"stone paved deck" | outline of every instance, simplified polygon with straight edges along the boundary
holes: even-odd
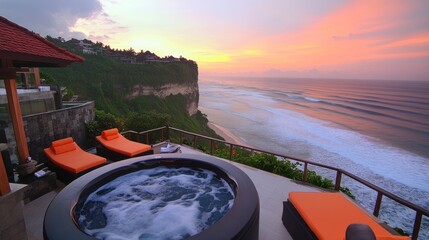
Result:
[[[289,179],[273,174],[234,162],[228,161],[241,169],[251,178],[257,189],[260,201],[260,219],[259,240],[285,240],[292,239],[284,227],[281,220],[282,208],[282,202],[287,199],[289,191],[321,191],[320,189],[313,187],[297,183]],[[24,206],[24,216],[29,237],[30,240],[43,240],[43,220],[44,214],[50,202],[62,187],[45,195],[29,203]],[[180,150],[184,153],[197,154],[205,154],[201,152],[186,146],[182,146]]]

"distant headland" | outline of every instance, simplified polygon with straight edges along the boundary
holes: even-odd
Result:
[[[93,41],[86,39],[80,40],[73,38],[67,41],[61,37],[54,38],[50,36],[47,36],[46,39],[54,43],[59,46],[77,53],[81,53],[87,55],[98,55],[107,56],[121,63],[137,64],[166,63],[177,62],[194,65],[197,65],[195,61],[187,59],[181,56],[177,58],[171,55],[162,57],[160,57],[156,54],[150,51],[146,50],[147,51],[141,50],[137,53],[133,48],[125,49],[116,49],[97,41],[94,43]]]

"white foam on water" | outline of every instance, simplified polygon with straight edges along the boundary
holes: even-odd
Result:
[[[217,178],[214,172],[202,169],[194,170],[187,168],[170,169],[165,167],[158,167],[153,169],[145,169],[122,176],[104,185],[88,196],[85,205],[99,202],[104,204],[102,211],[107,220],[105,227],[93,229],[90,224],[95,220],[90,220],[87,213],[81,209],[78,221],[86,233],[101,239],[182,239],[196,234],[213,224],[212,214],[220,212],[223,216],[232,206],[234,196],[232,190],[225,180]],[[219,194],[227,194],[227,199],[219,206],[211,203],[219,200]],[[204,198],[210,199],[206,202],[214,205],[207,208],[202,207],[201,203]],[[93,211],[97,209],[93,207],[89,207]]]
[[[336,124],[311,117],[301,113],[285,109],[267,94],[260,98],[262,91],[256,92],[249,90],[247,95],[241,91],[241,96],[234,95],[235,90],[218,88],[215,92],[209,89],[205,101],[200,101],[200,106],[207,110],[209,120],[227,128],[234,134],[253,146],[278,153],[297,157],[314,161],[344,169],[404,198],[425,208],[429,208],[429,159],[423,157],[399,148],[391,146],[377,139],[344,128]],[[411,232],[415,213],[389,201],[383,200],[382,208],[380,217],[394,227],[401,227]],[[342,183],[351,188],[353,193],[369,211],[373,210],[376,194],[372,191],[353,181],[344,177]],[[215,102],[228,106],[233,102],[243,104],[242,109],[251,109],[246,111],[232,111],[229,107],[212,110],[206,103]],[[422,223],[421,236],[429,236],[429,224],[426,218]],[[216,98],[217,91],[221,91],[224,96],[220,98]],[[319,174],[325,174],[323,169],[317,169]],[[286,97],[299,98],[299,94]],[[304,99],[315,102],[320,99]]]
[[[426,159],[413,153],[385,144],[377,140],[353,131],[341,128],[332,123],[309,117],[303,114],[296,112],[263,106],[257,106],[253,105],[254,108],[269,112],[271,117],[266,118],[267,129],[271,128],[271,134],[275,134],[276,138],[280,140],[285,138],[308,142],[308,144],[319,147],[332,153],[334,153],[348,160],[361,165],[380,175],[390,178],[403,184],[429,192],[429,175],[427,171],[422,171],[422,169],[429,169],[429,161]],[[311,160],[318,161],[318,156],[314,155]]]
[[[279,108],[273,106],[278,102],[261,92],[239,90],[230,88],[226,90],[219,86],[214,89],[206,90],[207,93],[214,94],[219,92],[226,96],[215,101],[220,106],[213,108],[204,102],[203,108],[214,109],[226,112],[231,120],[231,115],[236,116],[244,120],[239,126],[230,126],[237,121],[214,122],[231,129],[233,133],[247,132],[247,136],[252,135],[281,142],[294,140],[301,143],[305,142],[310,146],[314,146],[335,154],[341,159],[346,159],[362,166],[380,175],[414,188],[429,192],[429,173],[422,169],[429,169],[429,160],[411,152],[391,146],[371,137],[366,136],[357,132],[345,129],[333,123],[317,119],[297,112]],[[231,111],[227,106],[231,105],[231,97],[234,96],[234,103],[239,102],[243,105],[243,109],[249,108],[253,111]],[[317,155],[313,155],[311,160],[320,161]],[[347,163],[338,164],[348,170]],[[248,139],[248,137],[237,134],[241,139]],[[236,91],[240,91],[240,96],[235,95]],[[306,99],[312,101],[318,101],[318,99]],[[257,146],[253,141],[248,143]]]

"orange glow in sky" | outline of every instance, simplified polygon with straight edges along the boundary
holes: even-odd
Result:
[[[157,0],[94,0],[62,2],[54,13],[42,4],[34,4],[31,9],[41,8],[41,16],[45,16],[45,21],[37,25],[40,18],[25,18],[27,14],[21,11],[19,5],[23,0],[7,0],[8,6],[4,5],[0,10],[0,14],[30,29],[45,35],[72,37],[77,34],[94,41],[100,41],[114,48],[127,49],[131,47],[137,52],[141,50],[150,50],[160,56],[172,55],[177,57],[181,56],[197,61],[201,75],[225,75],[303,77],[312,77],[423,80],[429,80],[429,1],[425,0],[404,1],[400,0],[331,0],[321,1],[305,0],[301,1],[283,0],[222,0],[212,1],[190,0],[177,1]],[[67,27],[64,32],[55,31],[55,24]],[[51,14],[56,21],[46,18]]]

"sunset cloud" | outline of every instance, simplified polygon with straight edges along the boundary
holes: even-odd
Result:
[[[94,41],[100,41],[114,48],[142,50],[149,50],[161,56],[167,55],[182,56],[198,61],[200,73],[242,75],[270,74],[275,75],[309,77],[388,78],[395,79],[399,78],[429,80],[429,71],[425,66],[429,66],[429,1],[423,0],[408,1],[396,0],[351,0],[347,1],[337,0],[317,1],[267,0],[207,1],[191,0],[177,1],[155,0],[129,0],[125,1],[105,0],[53,1],[43,0],[33,3],[22,0],[0,0],[1,5],[0,14],[34,31],[55,36],[88,38]],[[34,12],[39,13],[34,18]]]
[[[95,12],[90,16],[86,18],[81,18],[77,19],[77,20],[73,26],[69,27],[70,32],[80,32],[84,33],[87,38],[93,41],[107,42],[115,38],[119,35],[128,32],[128,28],[120,25],[111,19],[109,15],[106,13],[99,11],[100,12]]]
[[[60,36],[67,39],[74,37],[81,38],[86,37],[84,33],[77,31],[69,30],[80,19],[90,18],[95,13],[102,11],[102,6],[98,0],[75,0],[71,1],[67,0],[57,0],[53,1],[49,0],[39,0],[35,1],[19,0],[0,0],[0,15],[5,17],[43,36],[50,35],[54,37]]]
[[[305,71],[309,69],[317,69],[323,71],[342,71],[345,65],[355,64],[356,74],[362,67],[362,63],[375,64],[374,60],[386,61],[378,66],[385,66],[379,71],[390,72],[397,70],[396,66],[401,60],[409,66],[413,62],[427,61],[429,57],[429,28],[422,28],[410,27],[410,22],[421,25],[425,21],[429,27],[429,20],[413,15],[416,9],[407,2],[378,1],[372,2],[355,1],[341,7],[312,23],[293,33],[282,33],[274,36],[262,37],[249,46],[258,49],[263,52],[268,53],[257,60],[248,59],[246,63],[249,67],[244,67],[240,70],[260,68],[263,72],[271,68],[281,71]],[[416,68],[422,64],[414,64],[416,73],[409,73],[415,77],[421,79],[427,78],[427,70]],[[397,60],[389,65],[385,65],[392,59]]]

